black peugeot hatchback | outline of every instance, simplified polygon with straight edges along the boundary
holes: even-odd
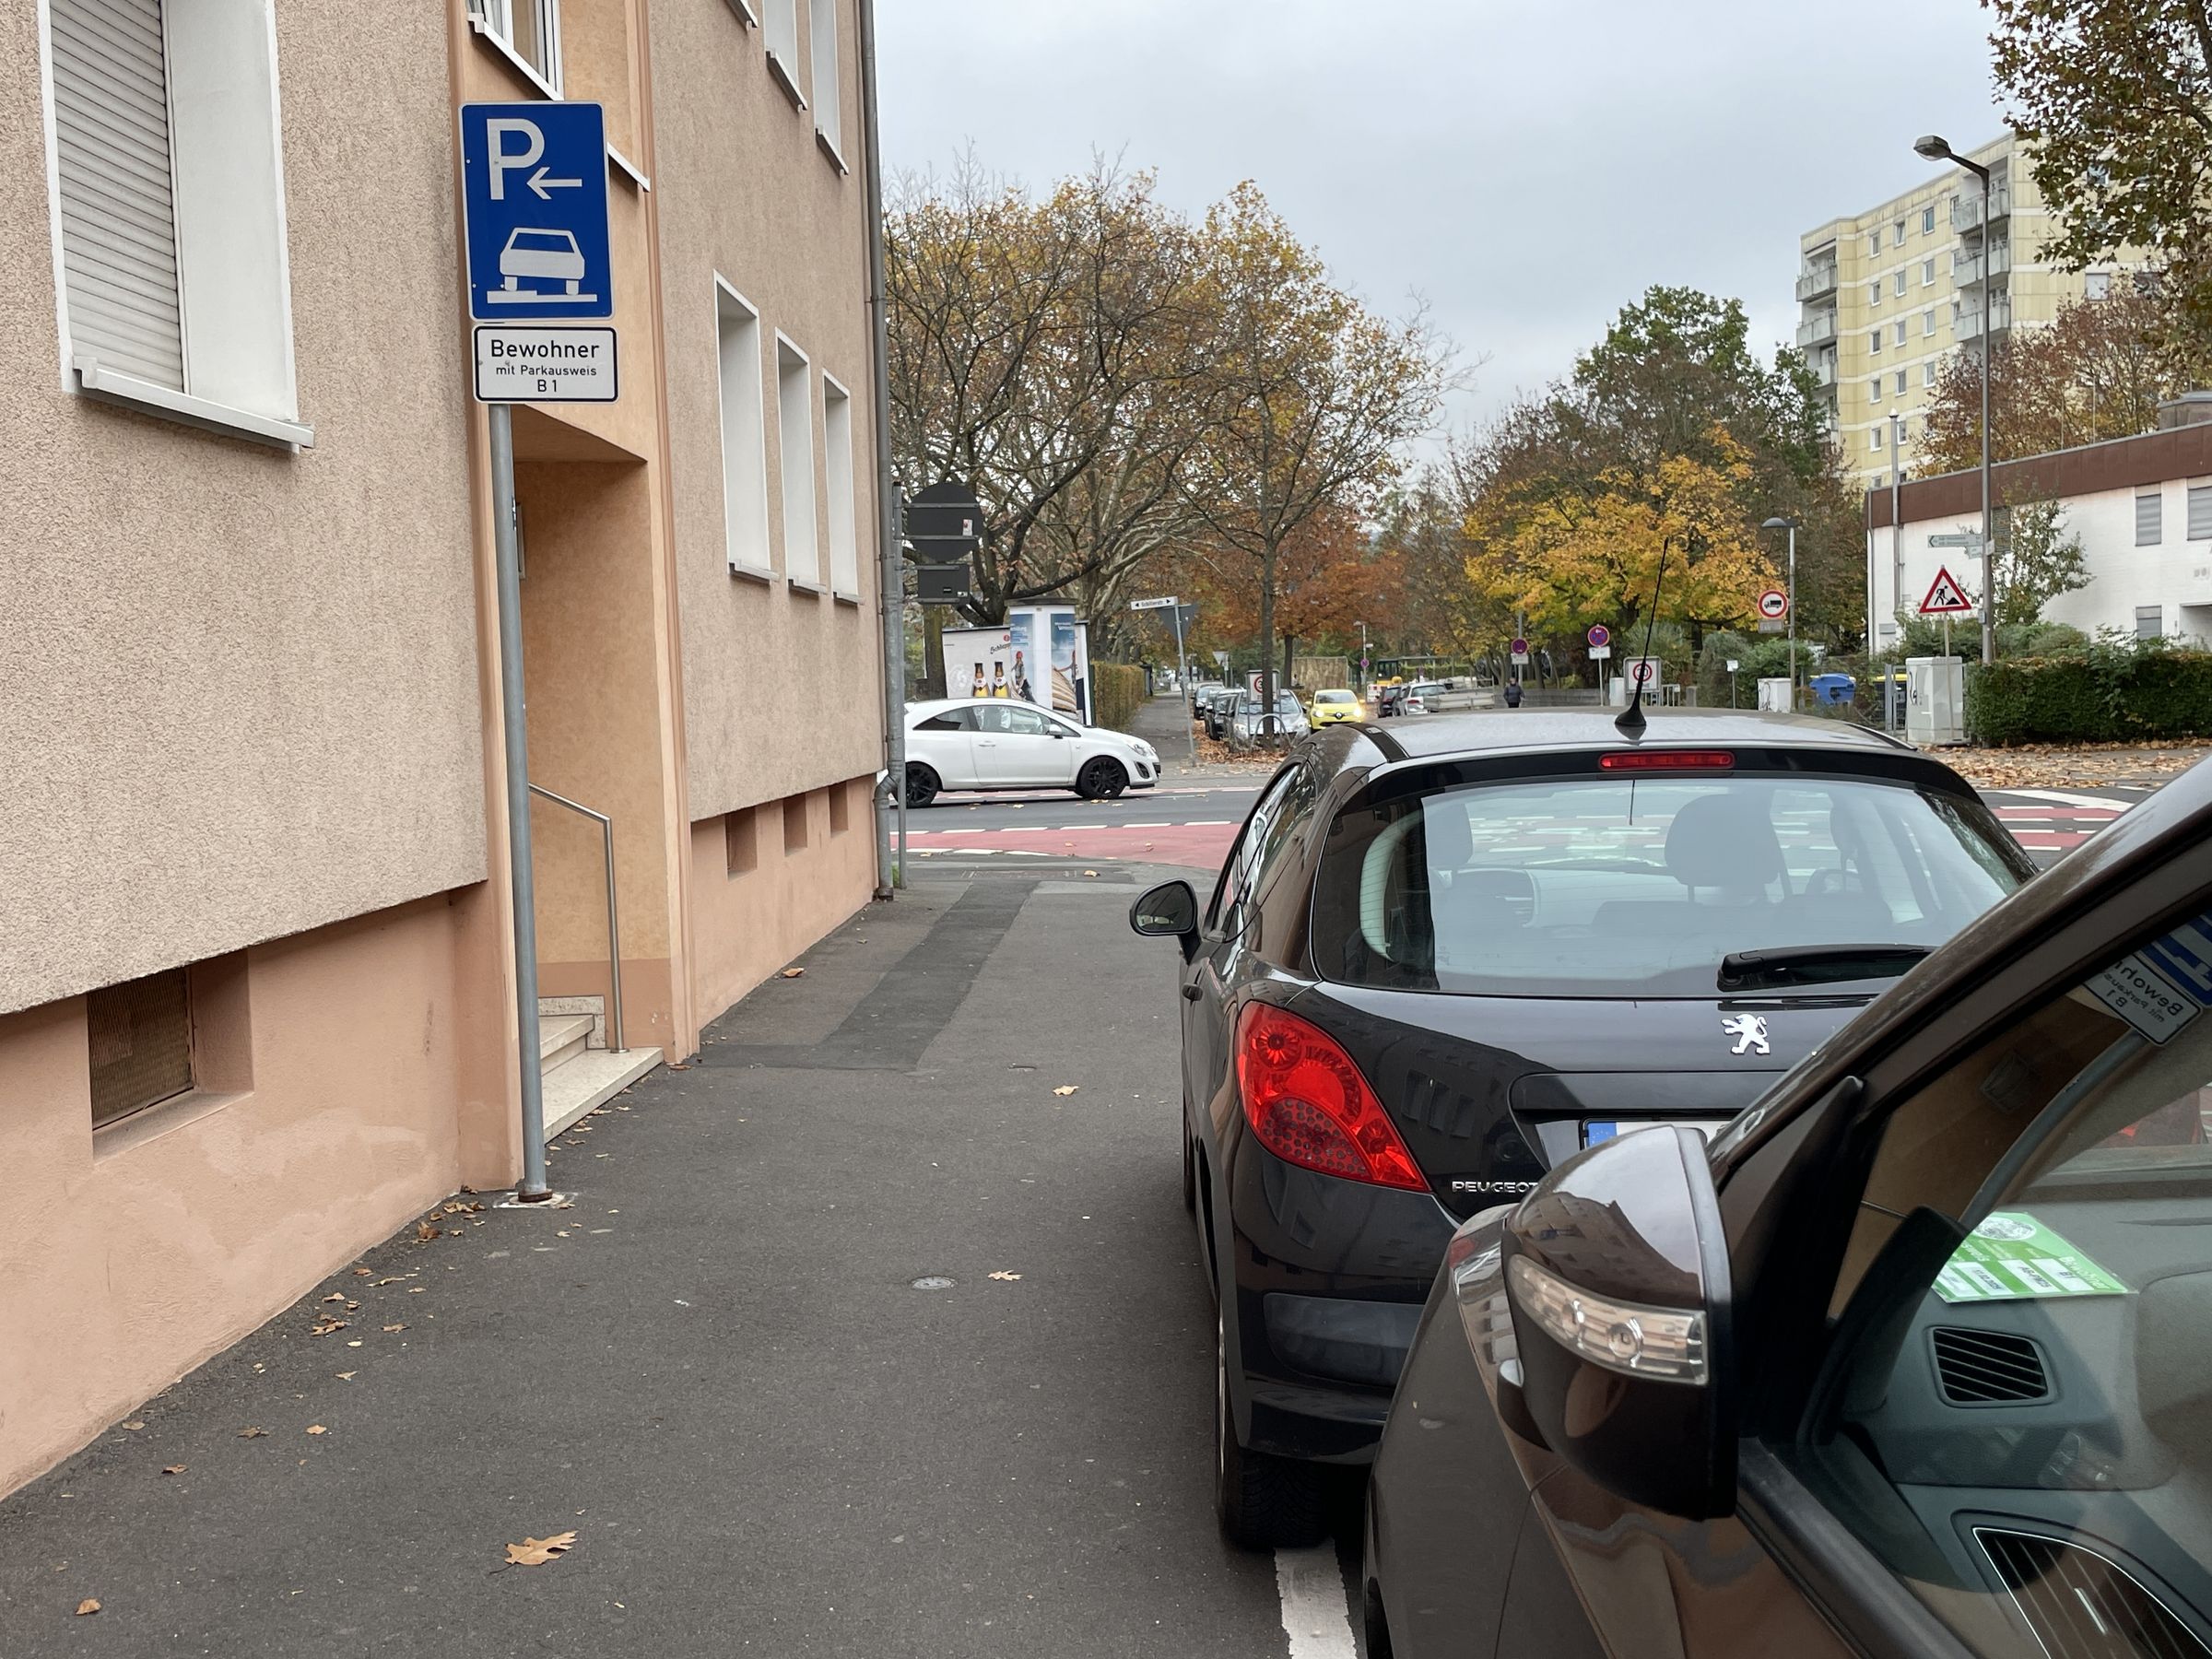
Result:
[[[1629,735],[1602,710],[1452,715],[1407,726],[1334,726],[1304,741],[1260,794],[1203,910],[1186,882],[1165,883],[1132,906],[1136,932],[1178,936],[1182,948],[1184,1192],[1201,1230],[1218,1303],[1217,1503],[1225,1534],[1251,1547],[1312,1542],[1323,1530],[1324,1465],[1370,1462],[1430,1283],[1455,1227],[1594,1143],[1656,1123],[1716,1129],[1907,968],[2033,873],[2030,860],[1950,769],[1880,735],[1824,720],[1664,711]]]

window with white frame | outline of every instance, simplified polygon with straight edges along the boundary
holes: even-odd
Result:
[[[852,400],[847,389],[826,372],[823,378],[824,477],[831,587],[835,593],[858,596],[859,576]]]
[[[2135,499],[2136,546],[2140,547],[2155,547],[2162,544],[2162,492],[2154,489],[2137,494]]]
[[[1895,372],[1893,383],[1894,394],[1900,396],[1905,394],[1908,389],[1908,371],[1900,369]]]
[[[1933,286],[1936,279],[1936,260],[1932,257],[1923,261],[1921,282],[1923,287]]]
[[[1883,375],[1877,373],[1868,384],[1868,396],[1871,412],[1878,416],[1883,400],[1885,381]]]
[[[794,345],[779,334],[776,340],[779,427],[779,464],[782,484],[783,571],[786,581],[818,588],[821,577],[815,488],[812,379],[809,359]]]
[[[1869,429],[1868,435],[1869,441],[1868,447],[1870,451],[1877,453],[1883,449],[1884,440],[1882,428],[1878,425]]]
[[[2212,540],[2212,483],[2189,486],[2186,498],[2186,540],[2193,542]]]
[[[556,96],[561,91],[559,0],[469,0],[469,13],[475,27],[499,41],[528,66]]]
[[[1932,359],[1923,364],[1923,387],[1935,387],[1937,378],[1937,363]]]
[[[2163,614],[2161,606],[2136,607],[2136,634],[2138,639],[2147,640],[2159,638],[2163,632]]]
[[[759,313],[743,297],[718,277],[715,285],[723,474],[727,563],[732,571],[765,576],[774,568],[770,545],[761,330]]]
[[[1881,328],[1877,327],[1871,332],[1870,340],[1870,352],[1877,355],[1882,351],[1884,334]]]
[[[1928,336],[1936,335],[1937,324],[1936,309],[1930,308],[1923,313],[1923,336]]]
[[[1895,345],[1901,347],[1905,345],[1907,335],[1907,323],[1901,319],[1893,324],[1893,337]]]
[[[797,0],[763,0],[762,26],[767,54],[794,92],[798,89]]]
[[[2109,297],[2111,290],[2111,274],[2107,272],[2091,271],[2085,275],[2085,297],[2091,300],[2102,300]]]
[[[1893,275],[1893,292],[1898,297],[1901,297],[1907,292],[1907,273],[1901,268]]]
[[[811,95],[815,112],[817,131],[842,164],[844,147],[842,138],[838,9],[841,0],[810,0]]]
[[[1895,222],[1893,232],[1893,246],[1901,246],[1906,239],[1907,229],[1907,222],[1903,219]]]
[[[54,206],[61,246],[60,330],[68,369],[84,393],[271,442],[308,446],[313,435],[298,418],[271,0],[50,0],[48,45],[54,96]]]
[[[1869,233],[1869,243],[1868,252],[1870,256],[1878,256],[1881,251],[1881,232],[1877,229]]]
[[[1881,302],[1883,293],[1881,282],[1877,278],[1869,285],[1868,301],[1870,308],[1878,308]]]
[[[1933,205],[1923,208],[1921,228],[1923,235],[1935,233],[1936,221],[1936,209]]]

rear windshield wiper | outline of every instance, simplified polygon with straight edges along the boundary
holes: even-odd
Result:
[[[1723,958],[1718,973],[1718,988],[1724,991],[1825,983],[1898,976],[1931,952],[1932,947],[1905,944],[1841,944],[1777,947],[1732,953]]]

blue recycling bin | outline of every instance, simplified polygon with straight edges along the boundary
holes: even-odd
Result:
[[[1854,701],[1855,683],[1853,677],[1839,672],[1813,676],[1808,683],[1817,702],[1831,705],[1847,705]]]

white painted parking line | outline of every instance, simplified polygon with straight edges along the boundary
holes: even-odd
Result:
[[[1357,1650],[1349,1620],[1347,1590],[1336,1551],[1332,1544],[1312,1548],[1277,1550],[1276,1564],[1284,1630],[1288,1640],[1288,1659],[1356,1659]]]

